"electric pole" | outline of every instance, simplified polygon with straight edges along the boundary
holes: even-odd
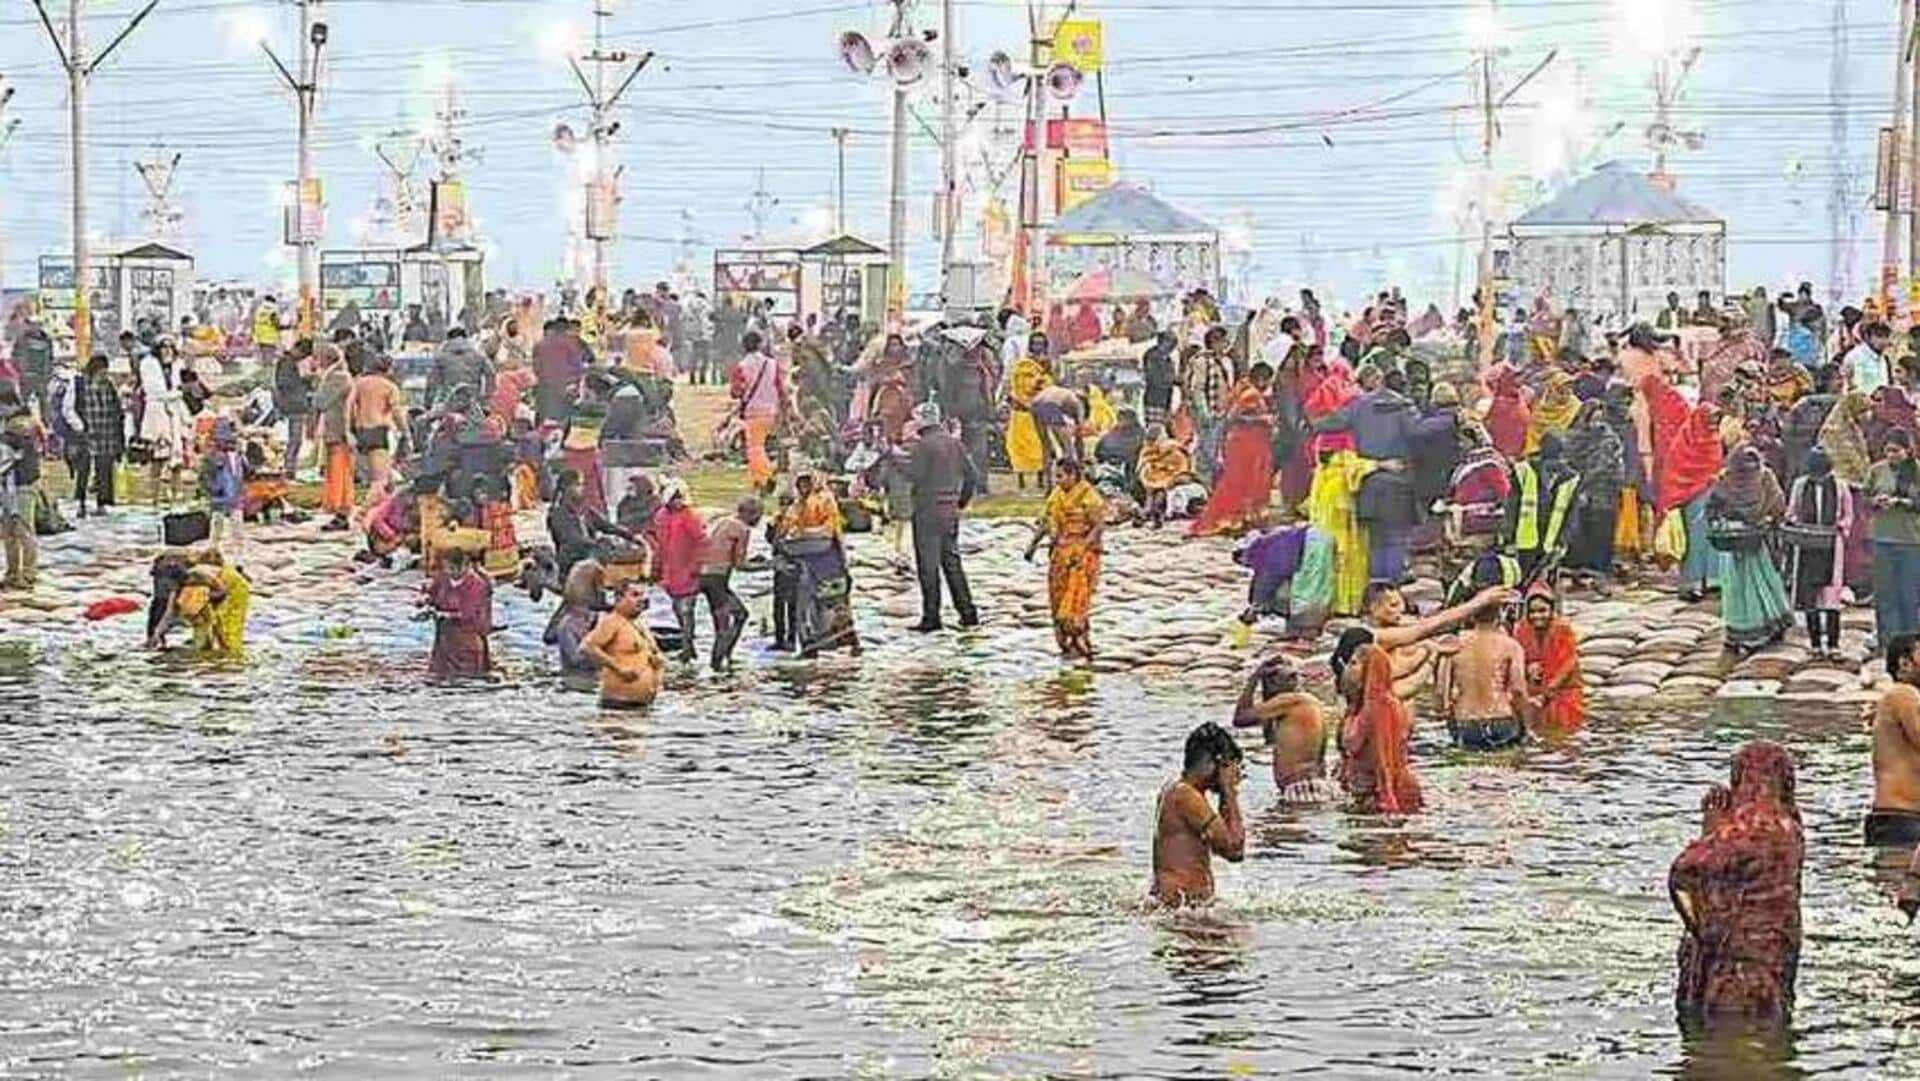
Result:
[[[1494,97],[1494,68],[1496,49],[1491,31],[1482,49],[1479,77],[1482,114],[1481,241],[1477,272],[1479,348],[1479,368],[1484,370],[1492,365],[1494,358],[1496,316],[1493,283],[1493,255],[1492,248],[1493,226],[1494,153],[1497,137],[1497,127]]]
[[[159,0],[150,0],[91,62],[86,58],[83,19],[83,0],[69,0],[66,39],[63,43],[42,0],[34,0],[35,7],[69,81],[70,135],[74,289],[75,361],[83,364],[91,355],[92,320],[91,303],[92,256],[88,234],[86,163],[86,85],[91,75],[156,7]]]
[[[1848,0],[1832,0],[1830,24],[1831,45],[1829,87],[1831,180],[1828,201],[1829,234],[1830,240],[1828,286],[1829,305],[1835,310],[1854,296],[1852,280],[1857,223],[1854,208],[1850,121],[1847,99],[1850,72]]]
[[[423,141],[417,132],[401,128],[395,128],[376,138],[373,145],[374,152],[386,169],[392,189],[391,212],[385,229],[376,232],[381,242],[403,247],[425,240],[425,231],[419,227],[419,209],[413,176],[423,152]],[[376,217],[379,208],[376,199]]]
[[[1906,167],[1914,198],[1920,198],[1920,147],[1920,108],[1913,103],[1920,102],[1920,60],[1914,53],[1915,35],[1920,33],[1920,26],[1913,25],[1915,3],[1911,0],[1902,0],[1902,21],[1909,24],[1903,38],[1908,73],[1911,77],[1909,104],[1910,127],[1906,142],[1907,150]],[[1916,227],[1913,206],[1907,207],[1909,235],[1909,250],[1908,275],[1920,278],[1920,227]],[[1912,305],[1909,296],[1910,319]]]
[[[835,198],[836,202],[835,229],[836,235],[845,235],[847,231],[846,212],[846,142],[850,133],[848,128],[836,127],[830,130],[836,145],[836,175]]]
[[[771,194],[765,187],[765,168],[760,168],[757,173],[757,183],[745,208],[753,222],[752,240],[758,242],[764,240],[767,221],[775,207],[779,205],[779,199]]]
[[[264,39],[260,46],[295,97],[297,118],[297,177],[287,214],[287,239],[298,251],[298,336],[305,338],[313,336],[318,326],[319,247],[324,229],[324,200],[315,171],[312,143],[321,52],[329,38],[328,24],[314,20],[314,9],[321,0],[294,0],[298,9],[300,25],[296,61],[298,74],[288,68]]]
[[[1039,296],[1041,199],[1039,169],[1039,144],[1042,139],[1042,115],[1044,100],[1041,76],[1044,60],[1043,49],[1050,45],[1050,33],[1044,39],[1042,29],[1046,19],[1046,0],[1029,0],[1027,10],[1029,25],[1029,77],[1024,81],[1027,96],[1025,126],[1022,136],[1020,195],[1021,227],[1024,240],[1021,274],[1025,282],[1025,297],[1015,297],[1016,306],[1025,306],[1038,327],[1042,313],[1033,301]]]
[[[19,117],[7,117],[6,112],[14,96],[16,88],[5,83],[4,76],[0,76],[0,121],[5,121],[0,126],[0,156],[2,156],[21,123]],[[4,216],[4,206],[0,204],[0,285],[4,284],[6,262]]]
[[[891,177],[890,182],[888,251],[892,269],[889,280],[888,309],[890,313],[905,312],[907,273],[906,237],[907,223],[908,147],[908,121],[905,85],[896,80],[892,93],[890,140]],[[911,32],[908,23],[908,0],[894,0],[895,14],[891,38],[898,39]]]
[[[941,137],[942,193],[939,207],[941,248],[940,294],[943,309],[953,306],[952,275],[958,201],[958,186],[956,162],[956,57],[954,0],[941,0],[942,86],[942,114]]]
[[[177,151],[169,157],[158,143],[154,145],[152,158],[134,163],[134,169],[140,177],[147,192],[147,200],[141,214],[147,237],[155,241],[171,240],[176,237],[182,214],[173,204],[171,195],[181,157]]]
[[[1909,116],[1911,83],[1908,65],[1912,57],[1911,45],[1915,26],[1914,3],[1909,0],[1900,0],[1900,31],[1897,39],[1891,149],[1888,166],[1891,183],[1891,191],[1884,226],[1881,266],[1878,294],[1884,314],[1890,319],[1894,311],[1894,288],[1900,276],[1900,232],[1903,215],[1911,215],[1911,206],[1902,206],[1903,187],[1912,198],[1913,150],[1909,128]]]
[[[569,61],[588,99],[592,117],[593,177],[586,202],[586,236],[594,246],[593,284],[603,314],[609,282],[609,243],[617,238],[618,181],[624,170],[610,168],[611,142],[621,126],[610,115],[633,82],[654,56],[650,51],[633,58],[622,49],[608,50],[606,43],[606,24],[611,15],[611,0],[594,0],[593,49],[583,59],[595,69],[590,80],[577,61]],[[609,69],[627,69],[618,86],[608,93]]]

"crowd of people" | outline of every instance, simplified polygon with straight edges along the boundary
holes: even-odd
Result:
[[[1057,306],[1037,320],[1009,310],[922,327],[864,325],[852,314],[782,320],[766,305],[679,297],[666,285],[621,297],[489,298],[482,311],[440,327],[411,311],[393,349],[389,330],[342,311],[324,335],[294,338],[276,319],[255,321],[263,381],[245,398],[218,400],[169,337],[122,336],[121,377],[111,355],[0,370],[0,524],[10,588],[32,586],[35,520],[59,509],[39,480],[42,455],[64,459],[79,516],[109,512],[144,465],[155,503],[200,502],[154,567],[147,640],[190,626],[197,650],[237,656],[246,640],[245,522],[300,517],[291,486],[317,476],[326,530],[358,532],[369,564],[417,554],[436,677],[489,673],[497,583],[560,598],[546,633],[567,683],[593,687],[608,708],[644,707],[659,694],[667,661],[699,662],[697,604],[705,597],[712,624],[708,666],[728,669],[750,619],[732,575],[771,571],[773,648],[802,654],[860,648],[844,534],[885,526],[900,569],[914,562],[922,601],[917,633],[981,623],[960,551],[960,519],[1000,478],[1038,503],[1028,559],[1048,550],[1047,591],[1058,650],[1071,661],[1092,660],[1097,590],[1108,531],[1183,523],[1190,536],[1230,535],[1252,580],[1241,627],[1277,619],[1287,637],[1312,641],[1340,621],[1331,666],[1341,711],[1330,720],[1287,651],[1258,662],[1227,726],[1204,724],[1188,739],[1182,776],[1161,794],[1153,839],[1154,895],[1173,905],[1212,899],[1211,856],[1243,856],[1242,754],[1228,727],[1261,729],[1283,804],[1346,802],[1365,813],[1416,815],[1424,800],[1412,759],[1413,705],[1424,691],[1458,748],[1485,753],[1576,731],[1587,717],[1577,633],[1561,612],[1566,593],[1671,573],[1683,599],[1717,597],[1728,651],[1747,654],[1783,640],[1800,616],[1815,660],[1839,659],[1841,609],[1871,603],[1877,652],[1895,682],[1876,719],[1876,800],[1868,835],[1879,844],[1920,844],[1920,488],[1917,342],[1852,307],[1830,320],[1810,292],[1669,304],[1655,320],[1602,332],[1579,312],[1536,302],[1483,341],[1388,290],[1339,320],[1309,291],[1229,317],[1204,290],[1170,305]],[[1674,865],[1671,889],[1688,935],[1680,957],[1682,1014],[1785,1018],[1792,1006],[1800,848],[1790,757],[1758,744],[1736,755],[1731,788],[1708,794],[1701,836]],[[745,467],[732,512],[709,522],[675,472],[691,453],[673,406],[676,385],[725,384],[729,403],[697,451]],[[1413,612],[1402,589],[1429,557],[1449,588],[1439,611]],[[515,516],[544,513],[548,545],[523,544]],[[11,356],[38,355],[30,329],[15,337]]]

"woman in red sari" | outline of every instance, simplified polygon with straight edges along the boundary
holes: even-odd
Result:
[[[1795,769],[1787,750],[1768,741],[1745,745],[1733,758],[1730,793],[1716,785],[1703,804],[1703,834],[1686,848],[1670,868],[1669,894],[1685,928],[1677,959],[1676,1007],[1682,1026],[1689,1028],[1726,1024],[1741,1028],[1783,1028],[1791,1022],[1801,938],[1800,885],[1805,842],[1795,800]]]
[[[1201,517],[1191,526],[1190,535],[1199,536],[1254,528],[1263,522],[1270,498],[1274,470],[1272,448],[1274,423],[1267,397],[1274,371],[1263,361],[1254,365],[1247,378],[1233,389],[1222,455],[1225,467]]]
[[[1359,814],[1411,814],[1422,810],[1423,802],[1419,781],[1411,766],[1409,744],[1412,727],[1410,714],[1394,690],[1392,660],[1388,651],[1372,643],[1372,633],[1364,628],[1350,628],[1342,637],[1333,655],[1336,682],[1347,700],[1348,711],[1340,732],[1341,765],[1339,775]]]
[[[1576,635],[1569,622],[1556,617],[1554,591],[1546,583],[1537,583],[1527,592],[1526,615],[1514,635],[1525,652],[1530,701],[1535,705],[1535,729],[1557,734],[1572,732],[1582,727],[1586,717],[1586,703]]]

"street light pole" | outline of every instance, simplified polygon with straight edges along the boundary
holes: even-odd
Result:
[[[66,66],[69,84],[70,112],[72,253],[74,279],[74,337],[76,366],[83,366],[90,360],[92,331],[91,286],[92,255],[89,236],[86,159],[87,81],[82,0],[69,0]]]
[[[1900,275],[1900,232],[1904,218],[1911,217],[1911,210],[1902,208],[1900,199],[1903,176],[1911,186],[1914,169],[1914,149],[1908,135],[1911,82],[1908,65],[1913,61],[1911,45],[1915,28],[1915,3],[1911,0],[1900,0],[1900,30],[1896,45],[1894,99],[1891,126],[1893,135],[1889,166],[1892,188],[1884,225],[1881,271],[1877,290],[1883,313],[1890,318],[1894,310],[1894,287]]]
[[[75,358],[82,364],[90,357],[92,331],[91,288],[92,253],[88,233],[86,162],[86,85],[91,75],[152,12],[159,0],[150,0],[90,63],[85,56],[83,0],[69,0],[66,41],[57,32],[43,0],[34,0],[35,9],[69,81],[72,219],[73,233]]]
[[[955,236],[958,213],[958,190],[956,140],[956,96],[955,17],[953,0],[941,0],[942,84],[942,117],[941,140],[942,162],[942,192],[940,204],[941,246],[940,294],[943,307],[950,307],[954,302],[952,291],[953,258],[956,244]]]
[[[317,83],[318,44],[313,39],[312,9],[315,0],[298,0],[300,19],[298,61],[303,83],[295,88],[298,114],[298,181],[296,213],[300,225],[298,255],[298,335],[303,338],[311,338],[317,330],[318,256],[319,237],[310,233],[304,210],[315,183],[312,134]]]

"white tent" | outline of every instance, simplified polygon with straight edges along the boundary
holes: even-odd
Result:
[[[1725,286],[1725,222],[1713,213],[1655,184],[1649,177],[1618,162],[1610,162],[1514,221],[1509,228],[1510,251],[1502,277],[1512,285],[1514,305],[1526,306],[1535,295],[1545,295],[1556,308],[1572,307],[1616,326],[1652,317],[1663,305],[1668,292],[1690,299],[1702,290],[1723,298]]]

